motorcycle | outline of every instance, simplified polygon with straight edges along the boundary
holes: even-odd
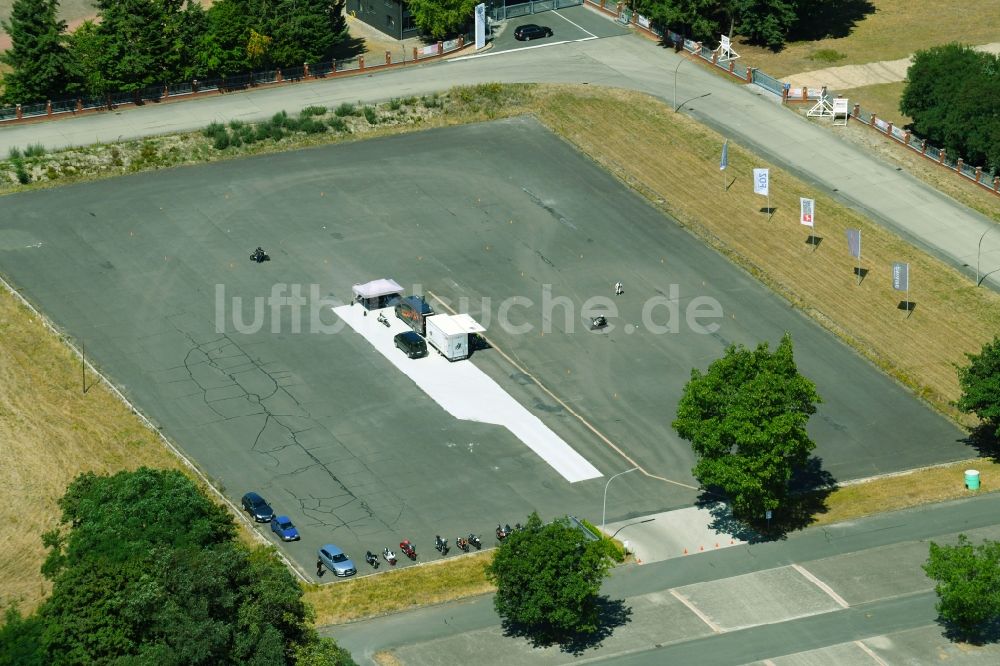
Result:
[[[379,313],[377,320],[378,322],[383,324],[385,326],[389,328],[390,324],[389,320],[385,317],[384,313]]]
[[[472,546],[479,550],[481,549],[482,543],[480,539],[474,533],[470,533],[468,537],[468,543]]]
[[[262,263],[271,260],[269,256],[262,248],[258,246],[254,252],[250,256],[250,260],[258,263]]]
[[[506,535],[509,536],[513,533],[513,529],[509,524],[505,524],[504,530]]]
[[[411,561],[416,561],[417,555],[415,548],[411,542],[407,538],[398,544],[401,550]]]
[[[469,542],[465,538],[459,537],[456,540],[456,546],[464,552],[469,552],[470,548]]]
[[[370,551],[367,551],[365,557],[367,563],[376,569],[379,567],[379,562],[376,555]]]
[[[435,547],[442,556],[447,554],[449,550],[448,543],[447,539],[443,539],[438,535],[436,535],[436,542]]]
[[[389,564],[393,566],[397,563],[397,559],[395,554],[386,547],[385,547],[383,551],[383,557]]]
[[[496,530],[496,536],[497,540],[501,542],[505,540],[509,534],[509,531],[504,531],[504,528],[498,523]],[[509,525],[507,529],[509,530]]]

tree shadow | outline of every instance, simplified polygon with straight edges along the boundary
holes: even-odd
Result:
[[[962,441],[973,448],[978,452],[979,457],[988,459],[994,462],[1000,462],[1000,437],[998,437],[995,426],[991,426],[986,424],[982,424],[977,427]]]
[[[789,41],[812,41],[827,38],[840,38],[848,36],[857,23],[876,11],[874,3],[869,0],[838,0],[838,2],[824,3],[803,3],[799,8],[798,19],[789,32]]]
[[[348,35],[345,39],[336,45],[332,50],[331,55],[331,59],[336,60],[348,60],[366,53],[366,41],[362,38]]]
[[[942,635],[952,642],[964,643],[976,646],[980,646],[1000,641],[1000,618],[995,618],[971,627],[965,627],[939,617],[936,622],[943,628]]]
[[[544,626],[524,625],[507,621],[503,621],[504,636],[524,638],[529,641],[534,649],[558,646],[561,652],[579,656],[588,650],[600,647],[604,640],[611,636],[615,629],[631,621],[632,609],[626,605],[623,599],[610,600],[605,594],[594,600],[598,616],[598,627],[594,633],[581,633],[559,634],[550,627]]]
[[[747,517],[732,515],[729,504],[719,499],[723,494],[720,489],[709,488],[696,500],[696,506],[708,509],[712,517],[709,527],[719,533],[729,535],[751,544],[785,539],[790,532],[800,530],[814,523],[817,515],[829,511],[825,501],[836,487],[836,479],[827,471],[822,468],[822,459],[813,455],[804,466],[795,470],[789,485],[790,492],[784,503],[772,512],[771,521],[764,516]]]

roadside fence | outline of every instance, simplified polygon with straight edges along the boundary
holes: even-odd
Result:
[[[441,57],[465,47],[466,37],[460,36],[455,39],[412,48],[412,58],[394,61],[394,53],[385,51],[384,61],[374,62],[362,55],[352,58],[256,72],[249,72],[230,76],[151,86],[141,90],[120,92],[35,103],[0,107],[0,124],[44,118],[66,117],[86,112],[115,109],[125,105],[137,105],[216,92],[221,93],[235,92],[261,86],[279,84],[380,70]],[[566,0],[548,0],[553,2]]]

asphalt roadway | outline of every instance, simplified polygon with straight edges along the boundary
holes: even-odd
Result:
[[[742,85],[638,36],[628,35],[548,45],[542,44],[442,62],[421,64],[372,74],[203,98],[183,103],[148,106],[52,122],[0,127],[0,154],[35,143],[54,148],[204,128],[212,121],[263,119],[282,109],[293,111],[315,103],[332,107],[342,102],[373,101],[435,92],[451,86],[483,82],[550,82],[585,83],[640,90],[682,106],[683,111],[820,188],[972,277],[980,260],[986,286],[1000,287],[1000,233],[991,233],[998,225],[835,134],[837,129],[814,124],[781,108],[773,96],[753,86]],[[574,7],[558,12],[595,34],[605,34],[619,26],[588,7]],[[556,25],[555,18],[539,15],[531,20]],[[607,28],[595,27],[603,20]]]
[[[568,513],[598,521],[605,478],[570,484],[503,428],[453,419],[352,330],[321,333],[321,326],[337,327],[329,306],[350,301],[351,284],[385,276],[468,311],[485,324],[496,349],[477,351],[472,360],[607,477],[633,465],[609,445],[613,443],[660,480],[634,473],[609,494],[609,521],[690,505],[696,497],[690,447],[670,429],[680,391],[692,367],[703,368],[730,343],[774,342],[791,331],[799,365],[825,399],[809,426],[821,468],[840,481],[970,456],[960,432],[821,328],[660,213],[531,118],[521,118],[135,175],[0,198],[0,267],[31,301],[55,321],[161,429],[206,471],[235,503],[246,490],[257,490],[301,527],[303,541],[284,548],[308,571],[318,545],[335,542],[356,558],[409,537],[428,559],[435,535],[490,534],[496,523],[519,521],[535,508],[546,517]],[[604,332],[590,332],[584,303],[600,296],[616,310]],[[720,307],[719,317],[687,320],[698,301]],[[291,294],[300,285],[300,307],[270,304],[269,297]],[[247,257],[260,244],[273,259],[258,266]],[[646,322],[641,310],[656,299],[660,302]],[[626,293],[615,298],[611,285],[621,279]]]
[[[1000,495],[994,494],[880,515],[821,528],[809,528],[782,541],[742,546],[649,565],[618,567],[604,584],[601,592],[624,611],[593,643],[580,645],[576,651],[534,647],[525,639],[505,637],[489,595],[320,630],[333,637],[361,663],[369,663],[376,652],[389,651],[403,664],[446,664],[458,661],[497,663],[499,656],[511,663],[542,665],[576,663],[732,665],[754,663],[790,665],[841,664],[996,663],[1000,657],[1000,645],[951,644],[936,622],[934,586],[919,567],[927,558],[928,542],[953,543],[958,533],[966,533],[974,543],[1000,536],[995,517],[1000,507]]]

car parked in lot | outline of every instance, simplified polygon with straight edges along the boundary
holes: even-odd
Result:
[[[420,358],[428,355],[428,351],[426,341],[417,333],[413,331],[407,331],[394,336],[394,340],[395,346],[406,354],[410,358]]]
[[[350,558],[338,547],[332,544],[326,544],[319,549],[318,554],[319,559],[328,570],[332,571],[335,575],[344,577],[353,575],[358,571]]]
[[[535,39],[553,36],[553,32],[549,27],[532,24],[525,24],[516,28],[514,32],[515,39],[519,41],[529,41]]]
[[[273,516],[270,522],[272,531],[280,538],[284,541],[292,541],[299,540],[300,536],[296,528],[290,519],[286,516]]]
[[[255,492],[248,492],[242,498],[242,508],[257,522],[270,522],[274,515],[273,511],[264,498]]]

